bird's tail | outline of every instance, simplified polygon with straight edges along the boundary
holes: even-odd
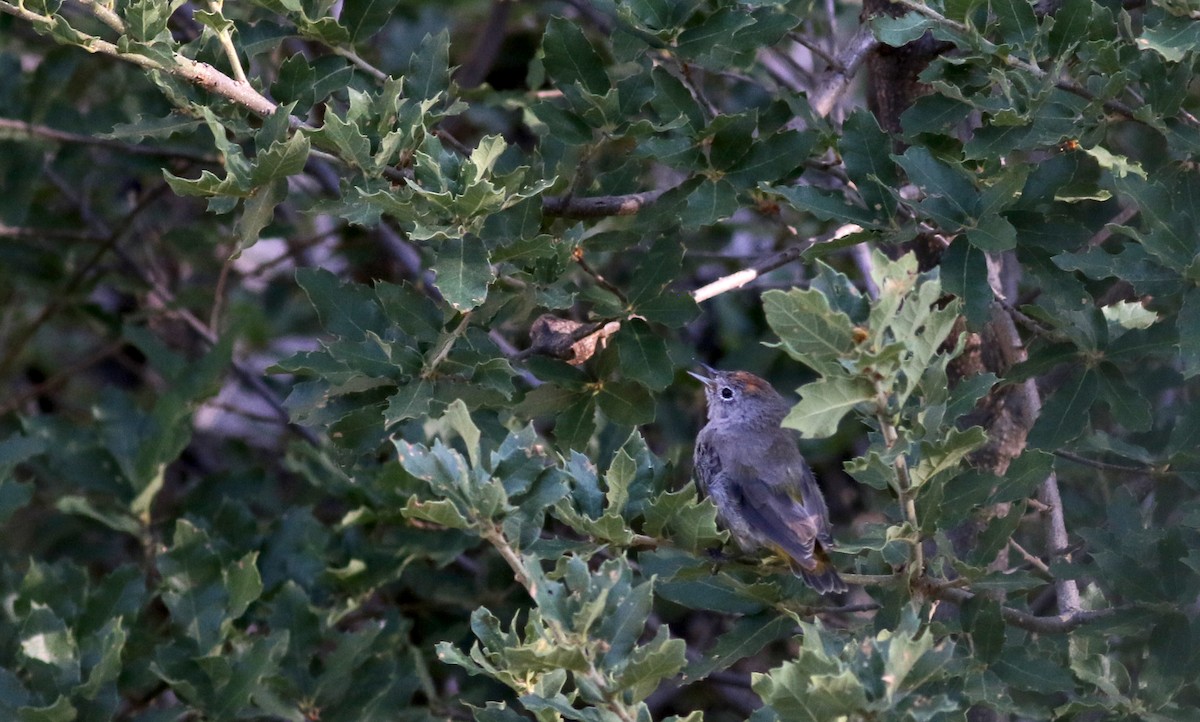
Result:
[[[799,576],[812,588],[822,594],[847,591],[847,585],[837,572],[824,550],[818,548],[812,560],[813,564],[811,569],[803,567],[798,563],[793,564],[794,571]]]

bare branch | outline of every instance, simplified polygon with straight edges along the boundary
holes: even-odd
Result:
[[[1048,554],[1051,561],[1066,558],[1069,545],[1056,473],[1051,472],[1043,482],[1038,494],[1039,500],[1050,508],[1045,517],[1045,531]],[[1077,583],[1072,579],[1056,579],[1055,584],[1059,614],[1074,614],[1080,610],[1080,596]]]
[[[823,117],[829,115],[838,100],[848,87],[867,56],[879,43],[868,26],[863,24],[836,56],[836,65],[827,70],[819,81],[815,90],[809,97],[810,106],[817,115]]]
[[[762,260],[750,267],[718,279],[692,292],[694,300],[699,304],[723,293],[740,288],[755,280],[762,275],[799,259],[804,252],[814,245],[839,239],[863,230],[859,225],[847,224],[839,228],[832,234],[826,237],[808,239]]]
[[[1039,616],[1020,611],[1006,606],[1001,606],[1000,611],[1004,621],[1015,626],[1035,633],[1060,634],[1069,632],[1081,626],[1115,616],[1129,611],[1132,607],[1115,607],[1093,611],[1076,609],[1073,613],[1064,613],[1054,616]],[[975,597],[975,593],[955,587],[937,587],[931,586],[927,589],[933,597],[958,604],[964,603]]]
[[[177,53],[172,55],[172,62],[164,64],[149,56],[121,51],[117,45],[108,41],[81,33],[81,42],[86,39],[85,50],[110,56],[149,70],[157,70],[177,77],[228,99],[261,116],[270,116],[277,106],[247,83],[241,83],[206,63],[196,61]],[[55,19],[26,9],[23,5],[2,1],[0,5],[0,12],[17,17],[46,31],[55,27]]]
[[[574,219],[585,219],[612,216],[624,216],[633,215],[655,202],[670,189],[662,189],[624,195],[592,197],[552,196],[543,197],[542,202],[543,212],[548,215]]]

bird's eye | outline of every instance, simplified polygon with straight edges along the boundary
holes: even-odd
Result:
[[[722,399],[727,400],[731,400],[735,395],[734,391],[731,387],[725,386],[720,389],[719,393]]]

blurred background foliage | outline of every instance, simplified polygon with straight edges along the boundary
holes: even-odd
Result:
[[[566,2],[329,0],[0,0],[0,598],[0,718],[19,720],[538,720],[1196,719],[1200,670],[1200,474],[1200,346],[1197,4],[1180,0],[947,1],[570,0]],[[703,419],[702,394],[683,371],[699,362],[756,372],[801,399],[788,419],[828,496],[850,593],[821,599],[772,560],[735,555],[690,481],[691,442]]]

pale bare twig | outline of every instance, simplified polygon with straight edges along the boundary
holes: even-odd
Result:
[[[840,97],[846,90],[869,53],[879,44],[868,25],[863,25],[838,53],[836,59],[836,64],[829,68],[818,82],[816,88],[809,97],[809,103],[815,114],[822,117],[829,115]]]
[[[1042,483],[1038,496],[1040,501],[1050,507],[1050,511],[1045,516],[1045,530],[1048,554],[1052,561],[1065,558],[1069,545],[1056,473],[1051,472]],[[1079,611],[1081,602],[1077,583],[1072,579],[1055,579],[1055,585],[1059,610],[1060,614],[1069,615]]]
[[[752,266],[716,280],[692,292],[693,298],[697,303],[701,303],[723,293],[740,288],[769,272],[799,259],[804,251],[816,244],[837,240],[849,235],[864,230],[859,226],[852,224],[845,224],[827,236],[813,239],[808,239],[759,261]]]

